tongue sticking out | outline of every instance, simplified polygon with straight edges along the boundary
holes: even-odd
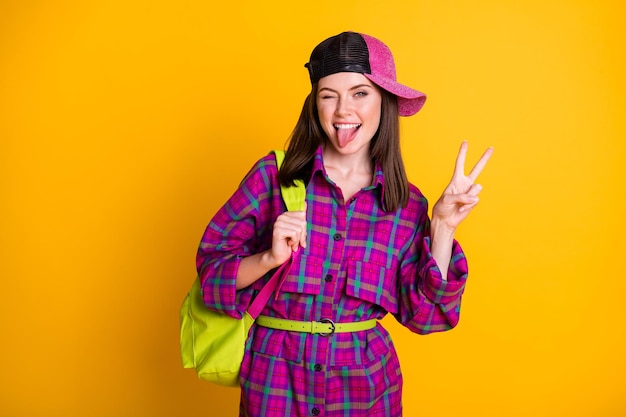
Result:
[[[347,128],[341,128],[337,129],[337,133],[338,143],[340,147],[344,147],[354,139],[360,126],[355,127]]]

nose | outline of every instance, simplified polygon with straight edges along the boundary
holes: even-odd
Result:
[[[337,101],[337,104],[335,110],[335,114],[338,116],[342,116],[349,115],[351,111],[351,106],[349,102],[350,101],[343,97]]]

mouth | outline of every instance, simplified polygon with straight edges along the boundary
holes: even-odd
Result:
[[[359,123],[347,123],[339,124],[337,123],[333,125],[336,130],[337,134],[338,145],[341,147],[345,147],[356,138],[360,128],[363,125]]]
[[[336,130],[347,129],[353,129],[360,128],[362,124],[358,124],[354,123],[356,124],[335,124],[333,125]]]

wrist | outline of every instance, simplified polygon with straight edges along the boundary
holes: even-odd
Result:
[[[454,239],[455,228],[450,226],[444,222],[435,218],[431,222],[430,232],[431,242],[430,241],[432,255],[439,268],[441,275],[441,279],[445,281],[447,280],[448,269],[450,264]]]
[[[436,218],[432,218],[430,225],[430,232],[431,240],[443,240],[445,241],[454,239],[456,228],[448,225],[447,223]]]
[[[263,252],[262,252],[260,257],[259,262],[262,267],[268,271],[277,267],[281,265],[281,263],[277,261],[273,255],[272,254],[271,250],[267,250]]]

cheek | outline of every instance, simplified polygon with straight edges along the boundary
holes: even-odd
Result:
[[[318,106],[318,119],[323,129],[326,131],[332,127],[332,123],[333,113],[332,111],[329,111],[329,109],[322,106]]]
[[[329,111],[328,106],[320,105],[319,102],[317,106],[318,112],[318,117],[320,121],[320,123],[324,124],[325,122],[329,120],[332,115]]]
[[[377,126],[380,124],[382,110],[380,105],[376,106],[376,104],[369,109],[368,116],[369,120],[374,123],[371,123]]]

